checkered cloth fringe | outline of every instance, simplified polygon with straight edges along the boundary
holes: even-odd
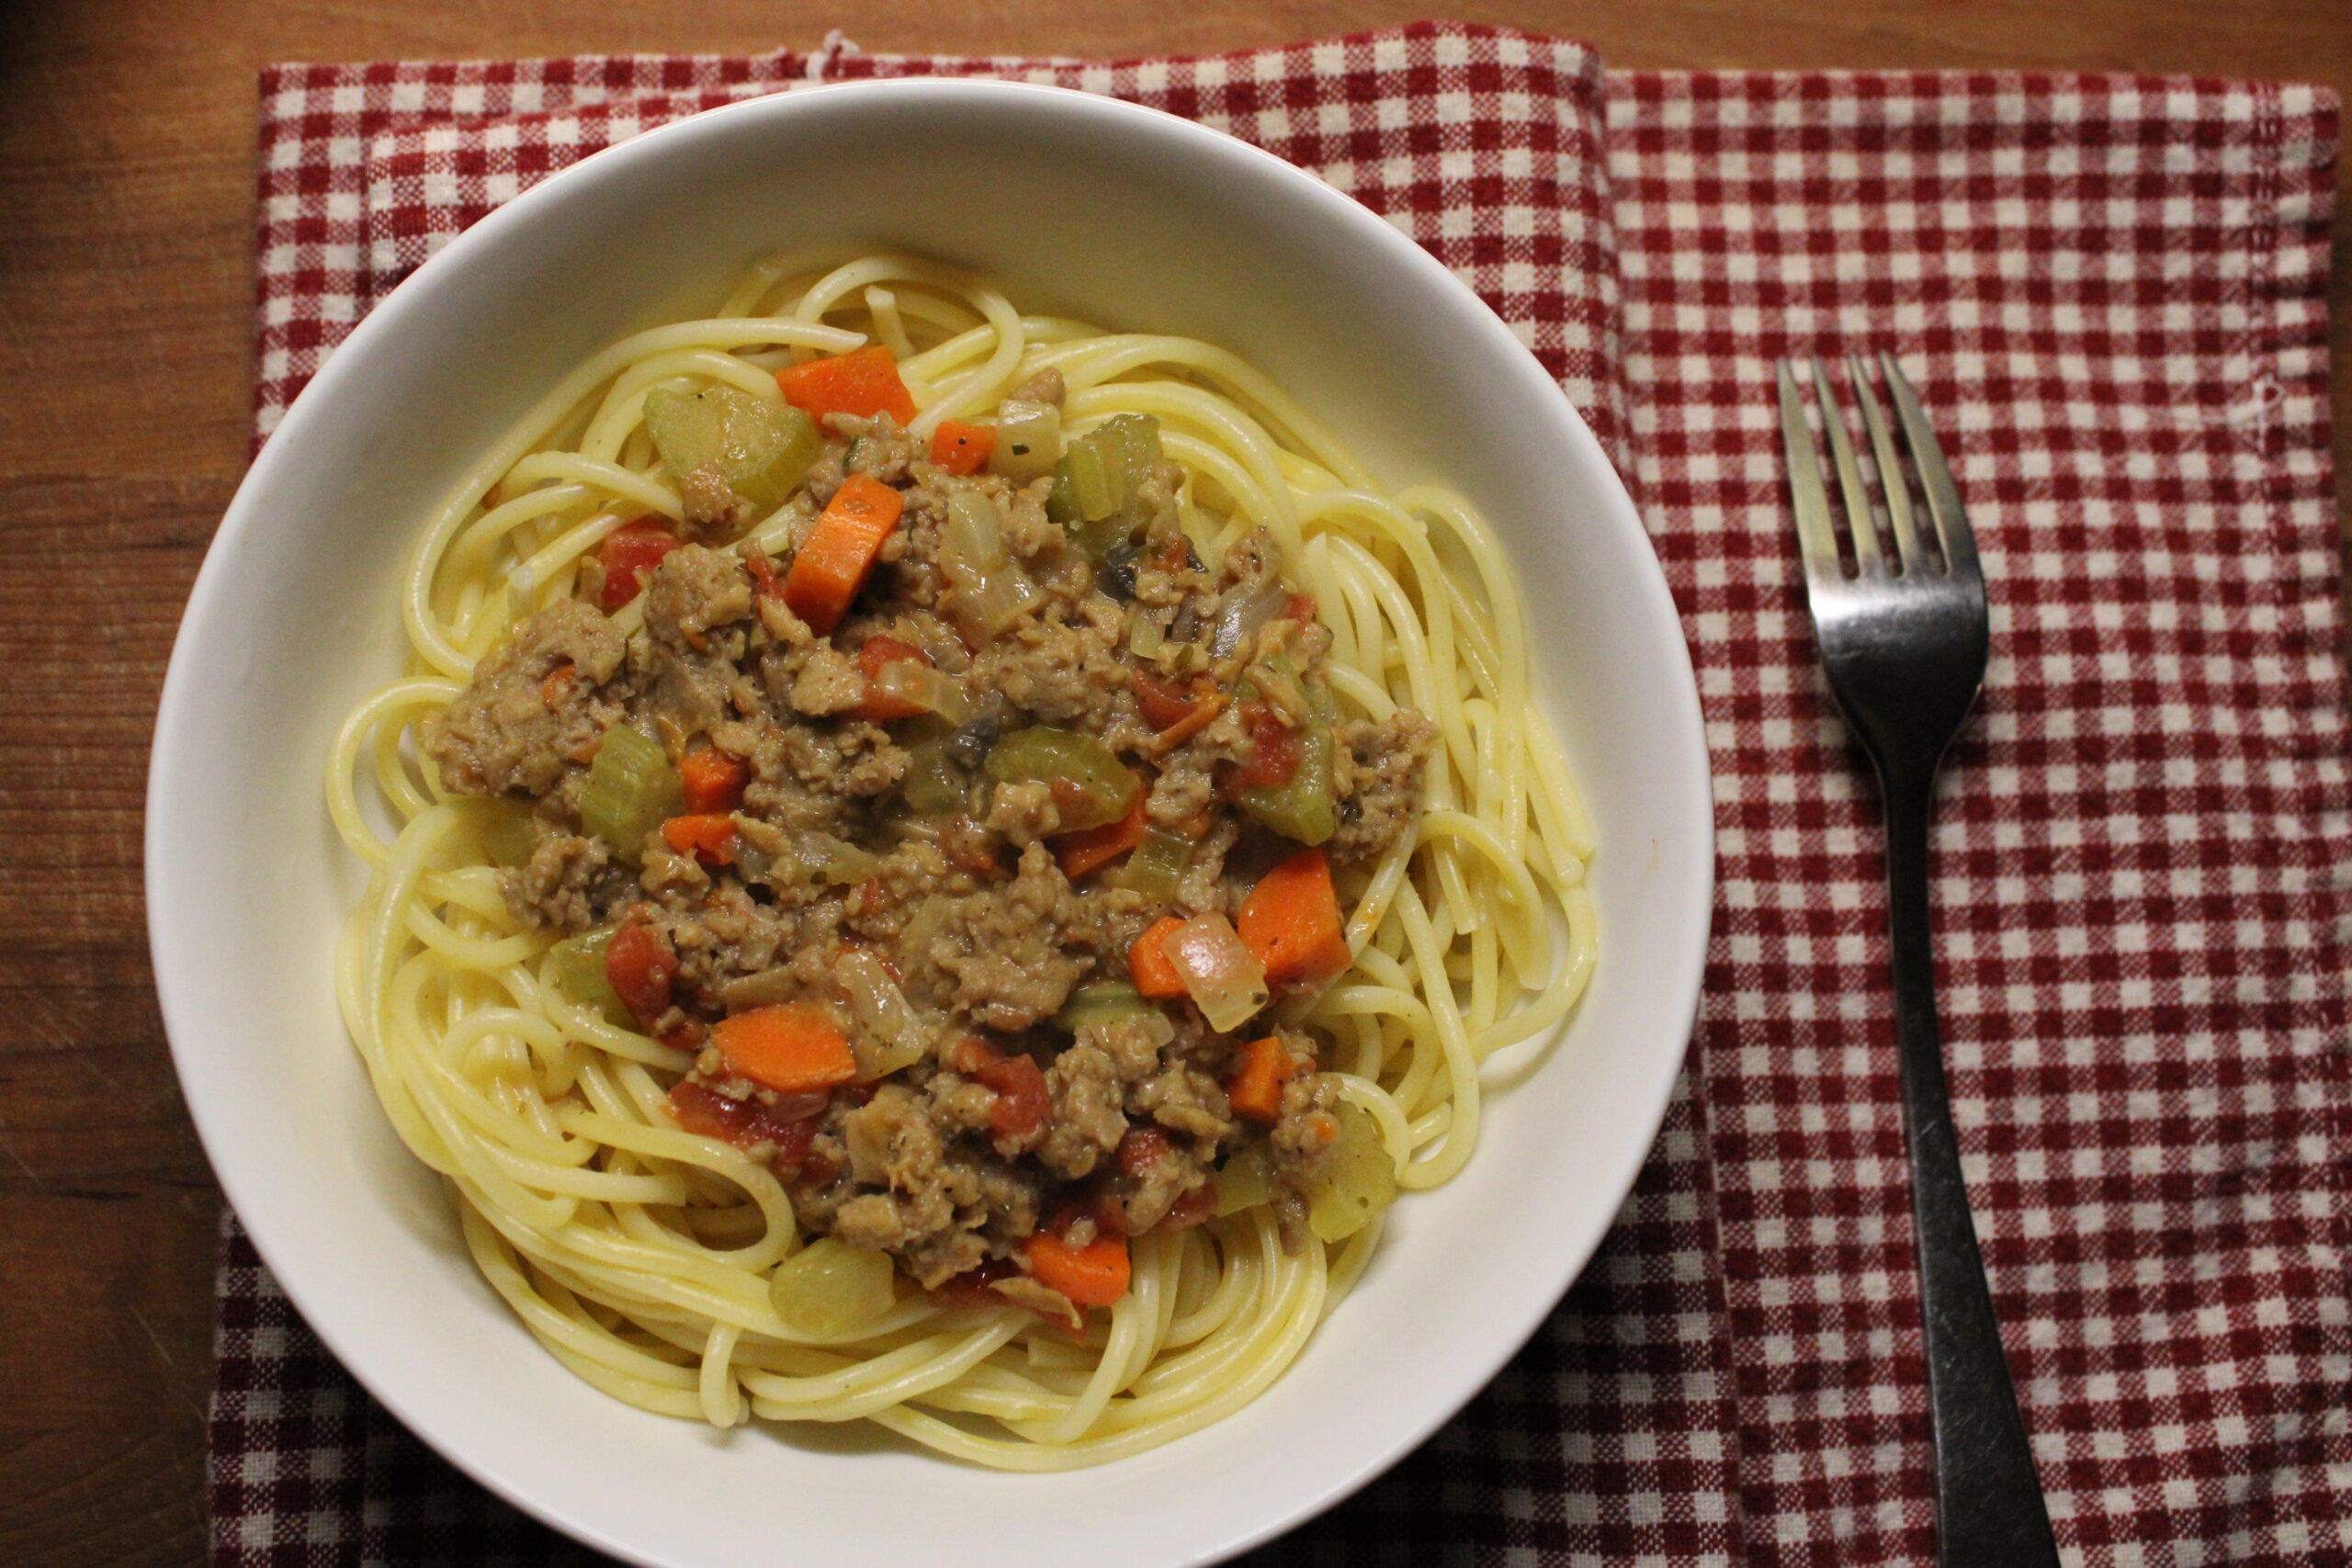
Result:
[[[2352,892],[2324,324],[2336,105],[2318,88],[2108,76],[1606,73],[1583,48],[1504,30],[1444,24],[1222,56],[1103,63],[796,54],[274,67],[262,78],[259,437],[361,314],[438,245],[520,188],[601,146],[704,107],[822,78],[939,73],[1013,75],[1153,104],[1264,145],[1361,200],[1433,252],[1492,303],[1604,435],[1641,502],[1694,649],[1715,775],[1720,881],[1702,1020],[1663,1134],[1608,1244],[1536,1339],[1455,1422],[1364,1494],[1261,1553],[1266,1562],[1869,1566],[1933,1562],[1928,1435],[1883,936],[1875,796],[1820,680],[1804,613],[1768,389],[1775,355],[1895,351],[1944,432],[1992,582],[1994,659],[1981,709],[1950,761],[1934,847],[1942,1014],[1964,1162],[2018,1389],[2067,1561],[2100,1568],[2352,1562],[2346,922]],[[585,1557],[462,1481],[371,1405],[310,1337],[230,1220],[224,1252],[210,1487],[221,1564],[537,1563]]]

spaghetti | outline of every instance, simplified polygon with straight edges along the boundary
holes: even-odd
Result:
[[[1382,1234],[1380,1213],[1328,1227],[1218,1173],[1216,1215],[1148,1226],[1125,1242],[1124,1289],[1069,1324],[985,1292],[885,1289],[847,1318],[812,1319],[782,1293],[820,1258],[777,1147],[798,1096],[763,1092],[753,1134],[680,1112],[715,1069],[699,1026],[582,994],[577,948],[514,906],[511,814],[453,786],[426,740],[535,612],[601,593],[616,634],[643,640],[649,611],[624,546],[692,521],[700,501],[650,428],[678,398],[726,388],[748,418],[776,411],[796,370],[882,348],[908,400],[905,434],[938,457],[984,415],[1001,440],[1047,371],[1071,452],[1092,433],[1150,430],[1177,527],[1171,581],[1261,550],[1310,602],[1317,696],[1357,731],[1425,716],[1428,754],[1411,818],[1377,855],[1339,874],[1345,967],[1275,998],[1257,1027],[1312,1047],[1317,1095],[1297,1125],[1366,1129],[1386,1191],[1436,1187],[1458,1172],[1478,1137],[1481,1062],[1547,1033],[1571,1011],[1595,961],[1595,919],[1583,880],[1592,838],[1561,753],[1532,696],[1521,603],[1496,538],[1456,496],[1430,486],[1384,494],[1358,461],[1276,386],[1231,354],[1203,343],[1023,314],[989,285],[922,259],[876,254],[809,278],[762,263],[712,316],[629,336],[573,372],[483,456],[424,527],[400,587],[412,666],[345,720],[328,768],[333,819],[373,875],[340,941],[336,975],[342,1011],[389,1118],[412,1151],[447,1179],[476,1264],[548,1352],[597,1388],[650,1411],[713,1422],[867,1420],[948,1455],[1009,1470],[1051,1470],[1114,1461],[1219,1420],[1269,1386],[1359,1276]],[[806,486],[763,496],[739,468],[726,542],[765,581],[788,559],[797,583],[820,521]],[[718,818],[717,848],[673,839],[678,858],[763,854]],[[1160,618],[1130,647],[1156,654],[1183,628]],[[799,1062],[832,1043],[776,1035]],[[575,677],[551,672],[550,706]]]

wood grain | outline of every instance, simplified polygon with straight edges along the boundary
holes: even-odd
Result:
[[[852,10],[790,0],[714,0],[669,7],[631,0],[52,0],[0,13],[0,509],[15,555],[0,583],[0,1562],[146,1568],[203,1562],[202,1447],[217,1193],[173,1085],[145,955],[139,852],[146,741],[173,629],[203,548],[246,460],[256,71],[266,60],[490,56],[628,50],[744,51],[813,44],[838,20],[867,49],[1119,54],[1240,47],[1399,22],[1430,8],[1408,0],[877,0]],[[2113,69],[2324,81],[2352,96],[2352,33],[2342,0],[1521,0],[1458,8],[1476,18],[1586,39],[1623,66]],[[2334,316],[2339,464],[2352,449],[2352,247],[2339,224]]]

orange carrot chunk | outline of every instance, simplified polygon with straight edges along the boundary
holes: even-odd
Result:
[[[994,426],[944,419],[934,434],[930,455],[932,463],[959,476],[976,472],[987,462],[996,445],[998,432]]]
[[[837,356],[817,359],[779,371],[776,378],[786,401],[818,420],[835,413],[869,417],[887,412],[902,426],[916,415],[913,401],[888,349],[876,344]]]
[[[702,814],[732,812],[741,804],[751,771],[747,762],[713,749],[689,753],[679,762],[685,803],[692,813]]]
[[[856,1061],[843,1034],[823,1013],[806,1005],[787,1004],[762,1008],[728,1017],[714,1027],[711,1038],[736,1073],[762,1086],[786,1094],[817,1091],[852,1081],[856,1077]]]
[[[1065,878],[1073,881],[1128,852],[1141,842],[1146,831],[1146,791],[1138,789],[1127,814],[1117,821],[1094,828],[1055,835],[1050,841]]]
[[[1165,1000],[1187,994],[1181,973],[1163,950],[1163,941],[1182,928],[1184,922],[1175,916],[1164,917],[1143,933],[1131,947],[1129,954],[1131,976],[1139,993],[1148,998]]]
[[[1283,860],[1264,875],[1244,901],[1236,923],[1239,936],[1263,966],[1270,983],[1314,985],[1343,972],[1351,961],[1328,862],[1322,849],[1307,849]]]
[[[663,821],[661,830],[664,840],[677,854],[692,853],[708,864],[731,865],[736,830],[733,817],[726,812],[675,817]]]
[[[1076,1247],[1043,1229],[1029,1236],[1023,1247],[1034,1278],[1081,1307],[1111,1305],[1125,1296],[1130,1285],[1131,1267],[1126,1239],[1114,1235],[1102,1235],[1086,1247]]]
[[[1269,1035],[1245,1046],[1241,1064],[1225,1088],[1234,1114],[1268,1126],[1278,1120],[1284,1084],[1296,1073],[1296,1063],[1279,1039]]]
[[[888,486],[862,474],[850,476],[836,492],[797,550],[783,587],[786,605],[820,635],[830,635],[843,615],[903,511],[903,497]]]

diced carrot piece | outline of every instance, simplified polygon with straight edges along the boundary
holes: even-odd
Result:
[[[1141,842],[1146,831],[1146,791],[1138,789],[1128,813],[1120,820],[1095,828],[1055,835],[1050,841],[1065,878],[1073,881],[1128,852]]]
[[[1166,999],[1187,995],[1182,976],[1161,947],[1165,940],[1182,927],[1184,921],[1170,915],[1160,919],[1144,932],[1129,949],[1130,974],[1140,994],[1149,998]]]
[[[1352,961],[1327,858],[1321,849],[1306,849],[1293,855],[1268,871],[1245,899],[1235,924],[1241,938],[1264,967],[1270,983],[1314,985],[1344,972]]]
[[[1296,1062],[1277,1037],[1268,1036],[1245,1046],[1241,1064],[1225,1088],[1234,1114],[1268,1126],[1278,1121],[1283,1087],[1296,1072]]]
[[[934,434],[930,455],[932,463],[959,476],[977,472],[988,460],[995,446],[999,433],[994,426],[944,419]]]
[[[692,813],[701,814],[731,812],[741,805],[751,771],[747,762],[713,749],[688,753],[679,763],[685,803]]]
[[[673,817],[662,823],[662,836],[670,848],[680,854],[692,853],[708,864],[726,865],[733,863],[736,829],[732,816],[724,812]]]
[[[683,540],[662,525],[650,519],[633,523],[614,531],[602,541],[597,553],[605,576],[598,604],[609,615],[635,598],[643,586],[643,579],[663,558],[682,546]]]
[[[649,1027],[669,1010],[673,998],[673,982],[680,963],[665,939],[643,923],[621,924],[607,946],[605,955],[606,981],[640,1027]]]
[[[845,355],[817,359],[779,371],[776,378],[786,401],[818,420],[835,413],[869,417],[887,412],[903,426],[913,418],[917,410],[888,349],[875,344]]]
[[[843,616],[904,508],[899,492],[861,473],[843,481],[797,552],[784,585],[785,604],[820,636],[830,634]]]
[[[856,1077],[856,1063],[845,1036],[822,1012],[802,1004],[786,1004],[757,1009],[724,1019],[713,1030],[712,1040],[736,1072],[762,1086],[784,1093],[809,1092],[846,1083]]]
[[[898,638],[879,634],[866,637],[859,652],[859,664],[868,684],[868,691],[858,705],[849,711],[853,717],[876,723],[918,716],[928,711],[919,704],[880,689],[876,683],[884,666],[898,662],[912,662],[930,667],[933,661],[919,649]]]
[[[1034,1278],[1080,1307],[1111,1305],[1125,1296],[1130,1285],[1131,1264],[1125,1238],[1103,1235],[1084,1247],[1075,1247],[1048,1232],[1041,1230],[1028,1237],[1023,1248]]]
[[[1227,699],[1225,694],[1214,693],[1197,702],[1192,712],[1156,736],[1152,748],[1156,755],[1163,755],[1187,741],[1210,725],[1225,708]]]
[[[561,705],[577,678],[576,667],[569,662],[557,665],[543,680],[540,688],[543,705],[552,710]]]
[[[1156,731],[1165,730],[1189,716],[1198,705],[1196,699],[1190,691],[1164,681],[1148,670],[1138,669],[1132,673],[1131,682],[1143,718]]]

